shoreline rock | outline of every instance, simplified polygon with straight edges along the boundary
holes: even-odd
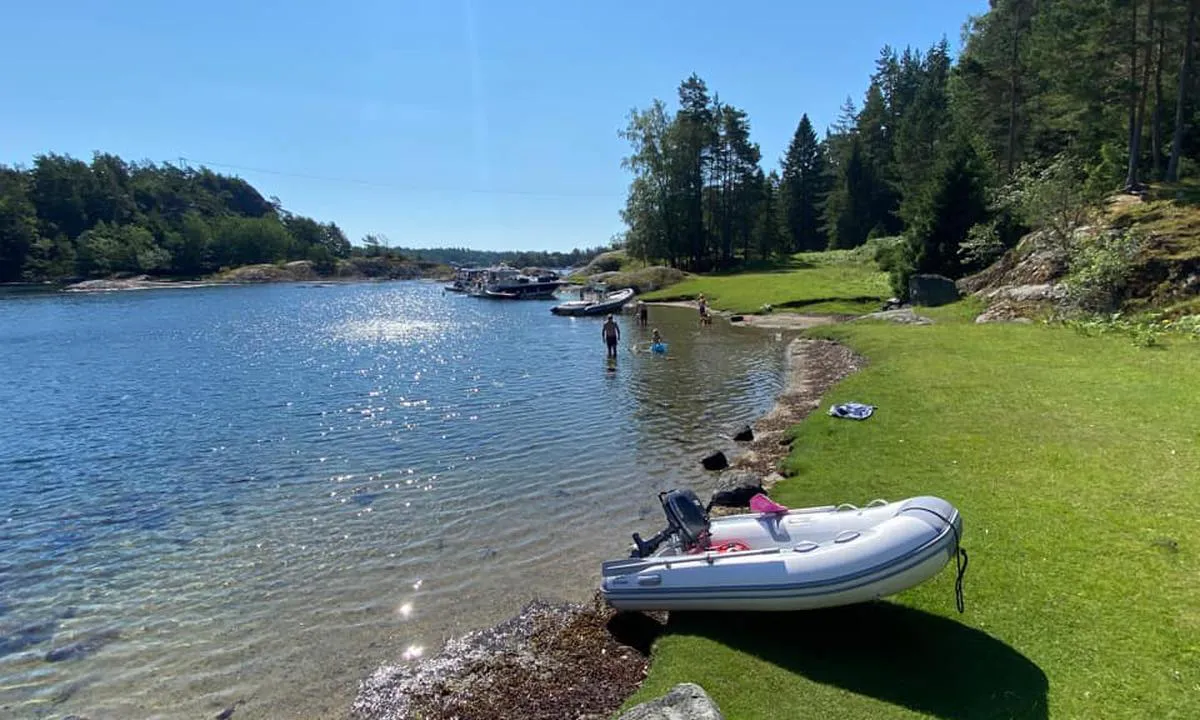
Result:
[[[484,720],[610,717],[642,682],[649,662],[650,646],[662,627],[662,621],[641,613],[621,613],[605,607],[597,596],[593,607],[532,601],[518,615],[498,625],[452,639],[436,656],[410,664],[381,667],[361,683],[351,716],[357,720],[415,720],[427,718],[458,717]]]
[[[693,683],[680,683],[672,688],[667,694],[659,698],[637,705],[621,715],[617,720],[678,720],[686,718],[688,720],[724,720],[724,716],[717,705],[700,686]]]

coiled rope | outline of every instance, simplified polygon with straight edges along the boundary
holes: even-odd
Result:
[[[955,591],[956,607],[960,614],[965,612],[965,604],[963,590],[963,579],[969,563],[969,558],[966,550],[961,547],[961,539],[957,527],[948,519],[933,509],[914,505],[914,506],[904,508],[900,511],[919,510],[927,512],[936,516],[949,526],[954,535],[955,541],[956,574]]]

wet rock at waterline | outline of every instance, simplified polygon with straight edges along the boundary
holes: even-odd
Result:
[[[734,433],[733,438],[735,442],[748,442],[753,441],[754,437],[753,429],[748,425],[744,425]]]
[[[757,473],[751,470],[739,469],[730,469],[720,474],[716,482],[715,491],[728,491],[738,488],[751,486],[756,487],[762,485],[761,476]]]
[[[381,667],[362,683],[352,712],[355,720],[408,720],[456,717],[490,720],[509,718],[548,720],[566,717],[611,716],[644,679],[650,647],[663,622],[643,613],[618,613],[597,603],[593,607],[533,602],[514,618],[493,627],[452,639],[438,655],[411,664]]]
[[[715,471],[724,469],[729,466],[728,459],[722,451],[718,451],[707,456],[701,460],[701,463],[706,470]]]
[[[677,685],[665,696],[636,706],[620,716],[617,720],[724,720],[724,716],[717,705],[700,686],[693,683],[682,683]]]
[[[54,648],[47,652],[44,658],[46,662],[52,663],[80,659],[93,654],[120,637],[119,630],[107,630],[92,634],[84,638],[59,647]]]

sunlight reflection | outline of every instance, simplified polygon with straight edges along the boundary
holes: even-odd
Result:
[[[408,319],[382,318],[352,319],[331,327],[331,334],[337,339],[354,343],[368,343],[411,342],[428,340],[442,333],[446,329],[442,323]]]

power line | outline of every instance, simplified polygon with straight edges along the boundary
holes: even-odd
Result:
[[[418,193],[461,193],[560,198],[622,198],[625,196],[612,193],[578,193],[474,188],[464,187],[440,187],[425,185],[409,185],[350,178],[317,175],[243,166],[234,164],[192,159],[180,156],[180,164],[195,164],[200,166],[222,168],[238,171],[325,182],[349,184]]]

